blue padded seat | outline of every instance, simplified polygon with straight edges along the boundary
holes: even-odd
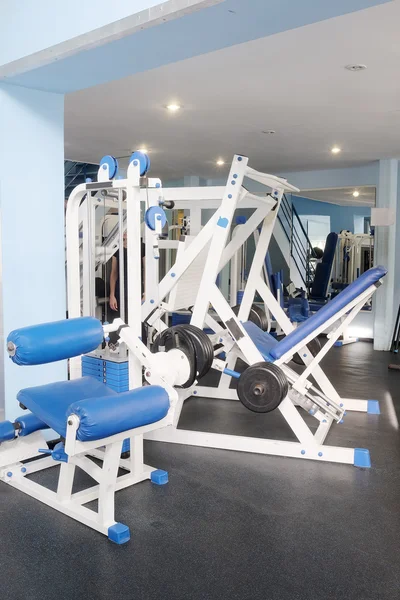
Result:
[[[262,355],[266,362],[272,362],[274,360],[270,354],[271,350],[279,344],[278,340],[269,333],[264,331],[258,327],[255,323],[249,321],[242,324],[247,333]]]
[[[387,271],[383,266],[378,266],[368,270],[318,311],[289,334],[276,346],[272,348],[270,353],[274,360],[277,360],[292,349],[296,345],[322,325],[360,295],[369,287],[377,283],[380,279],[386,275]]]
[[[84,441],[100,439],[131,429],[155,422],[163,418],[167,414],[169,407],[169,398],[167,393],[163,388],[156,386],[148,386],[120,394],[112,390],[103,383],[91,377],[84,377],[77,380],[58,382],[26,389],[20,391],[17,397],[18,401],[28,408],[39,419],[44,422],[61,436],[66,437],[66,425],[67,417],[71,414],[75,414],[79,417],[81,422],[77,432],[77,439]]]
[[[346,288],[333,299],[326,304],[279,342],[278,342],[269,334],[264,332],[253,323],[245,323],[244,326],[248,334],[266,361],[274,361],[280,358],[295,346],[359,296],[368,288],[372,285],[376,284],[380,279],[386,275],[387,271],[383,266],[378,266],[368,270]],[[271,337],[275,343],[271,343]]]

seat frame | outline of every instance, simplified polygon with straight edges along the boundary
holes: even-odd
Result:
[[[56,460],[51,456],[43,455],[40,459],[39,449],[49,449],[43,431],[37,431],[25,437],[19,436],[14,439],[0,444],[0,480],[53,508],[105,535],[118,544],[124,543],[130,539],[129,528],[115,521],[115,492],[149,479],[156,484],[168,483],[168,475],[165,471],[154,468],[144,463],[143,454],[143,439],[145,434],[174,424],[176,408],[183,403],[178,391],[161,375],[157,359],[132,332],[128,326],[123,331],[125,340],[129,348],[146,367],[150,385],[159,385],[166,389],[170,400],[170,408],[166,416],[157,422],[125,431],[103,439],[83,442],[77,439],[77,431],[79,427],[79,417],[73,413],[66,418],[65,454],[69,457],[67,462]],[[57,489],[56,493],[29,478],[34,473],[51,468],[60,464]],[[77,467],[95,480],[96,484],[78,492],[72,492]],[[122,443],[126,438],[130,439],[130,459],[121,459]],[[98,510],[93,510],[84,505],[98,499]],[[108,326],[108,331],[116,330],[120,324],[118,319],[115,326]],[[120,468],[124,473],[119,475]],[[92,458],[98,459],[95,463]]]

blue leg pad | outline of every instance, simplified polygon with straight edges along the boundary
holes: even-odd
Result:
[[[108,536],[109,540],[119,545],[126,543],[130,540],[130,532],[129,527],[121,523],[116,523],[108,528]]]
[[[354,466],[366,468],[371,468],[371,463],[369,451],[368,449],[360,448],[355,448],[354,451]]]
[[[367,410],[368,414],[374,414],[378,415],[381,414],[380,411],[379,401],[375,400],[368,400],[368,406]]]
[[[341,341],[336,341],[334,344],[335,347],[341,347],[343,346],[343,342]]]
[[[151,473],[151,481],[156,484],[159,485],[163,485],[167,483],[168,483],[168,472],[163,470],[156,470]]]

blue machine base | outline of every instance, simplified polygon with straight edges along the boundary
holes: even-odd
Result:
[[[168,472],[163,470],[158,469],[160,470],[156,470],[151,473],[151,481],[156,484],[159,485],[164,485],[169,482],[168,481]]]
[[[371,468],[371,463],[369,451],[368,449],[360,448],[355,448],[354,451],[354,466],[358,467],[367,468]]]
[[[130,540],[130,532],[129,527],[121,523],[117,523],[109,527],[108,532],[108,538],[113,542],[119,545],[126,543]]]
[[[379,401],[375,400],[368,400],[368,404],[367,413],[369,414],[373,414],[377,415],[381,414],[380,412],[380,408]]]

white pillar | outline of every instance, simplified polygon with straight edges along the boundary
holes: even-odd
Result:
[[[398,159],[384,159],[379,161],[379,183],[376,204],[377,208],[388,208],[395,212],[395,224],[388,226],[380,226],[375,228],[375,265],[381,264],[388,269],[388,273],[384,280],[384,284],[377,292],[374,297],[374,349],[379,350],[388,350],[390,346],[398,304],[395,300],[395,290],[397,286],[397,278],[396,267],[400,262],[400,258],[396,253],[396,232],[398,185]]]
[[[0,315],[0,409],[5,408],[6,419],[12,419],[22,413],[15,398],[18,391],[23,388],[66,379],[66,361],[39,366],[21,367],[15,365],[4,351],[6,338],[11,330],[29,325],[63,319],[66,315],[64,227],[64,148],[63,131],[64,107],[62,95],[33,90],[0,83],[0,186],[1,226],[0,245],[2,257],[0,293],[3,311]]]

